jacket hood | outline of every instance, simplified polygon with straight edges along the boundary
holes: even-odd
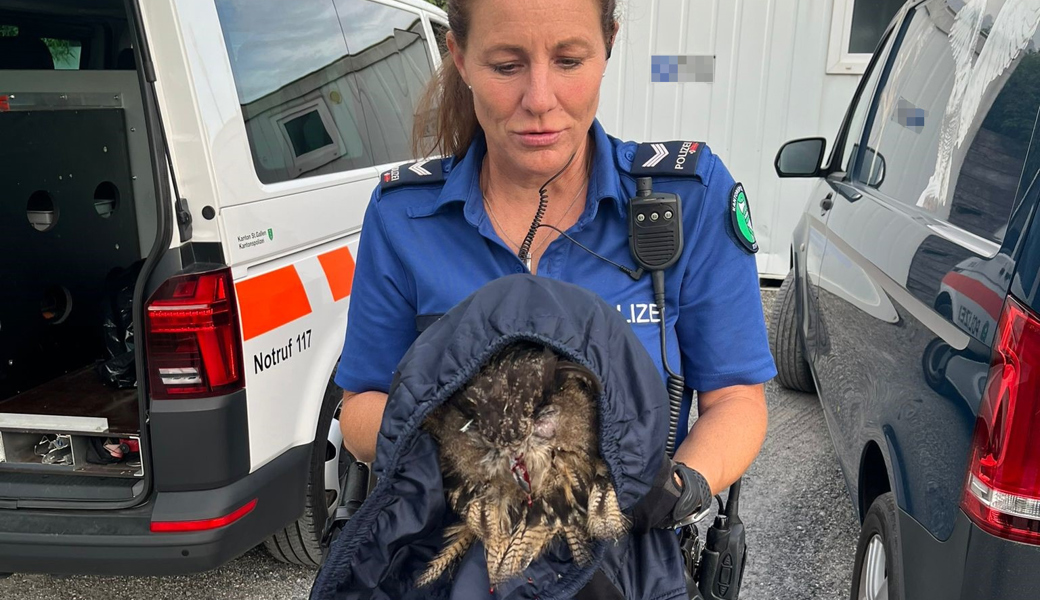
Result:
[[[608,465],[622,511],[628,512],[647,493],[664,454],[668,427],[667,392],[651,358],[624,318],[596,294],[568,283],[522,274],[493,280],[451,309],[418,337],[399,364],[380,427],[374,469],[379,481],[369,497],[339,535],[312,589],[312,598],[453,598],[490,597],[482,544],[472,546],[453,578],[415,591],[410,585],[440,548],[442,529],[455,519],[445,501],[435,442],[420,426],[427,414],[464,386],[497,351],[518,340],[536,341],[591,370],[603,386],[598,399],[601,454]],[[629,535],[617,544],[598,543],[592,565],[577,565],[563,549],[550,550],[529,567],[524,578],[498,586],[493,598],[569,598],[588,582],[596,568],[600,568],[631,597],[669,598],[678,585],[685,591],[678,562],[678,546],[671,531]],[[625,571],[635,568],[636,581],[626,582]],[[668,577],[653,571],[670,570]]]

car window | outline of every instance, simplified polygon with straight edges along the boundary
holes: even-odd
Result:
[[[370,151],[377,164],[405,160],[412,157],[411,137],[415,111],[424,88],[432,74],[432,56],[420,14],[367,0],[335,0],[335,5],[353,60]]]
[[[46,53],[42,54],[43,58],[49,56],[50,64],[33,64],[27,59],[25,63],[36,69],[73,70],[80,70],[83,51],[81,40],[46,37],[20,30],[19,26],[0,23],[0,38],[21,38],[25,46],[18,51],[27,52],[33,49],[31,45],[35,45],[41,48],[46,48]],[[0,68],[5,68],[2,59],[0,59]]]
[[[289,3],[272,0],[215,0],[242,110],[257,175],[266,184],[321,173],[358,168],[373,165],[363,133],[360,108],[355,101],[356,87],[351,78],[351,61],[332,0],[299,0]]]
[[[449,51],[447,46],[446,39],[449,29],[447,26],[435,21],[431,21],[431,26],[434,34],[438,50],[441,57],[446,57]]]
[[[41,38],[44,43],[48,46],[54,65],[54,70],[79,70],[81,67],[82,43],[78,40],[61,39],[51,38]]]
[[[847,173],[850,167],[850,160],[858,148],[865,121],[877,83],[884,66],[884,55],[875,59],[864,74],[865,81],[859,90],[859,94],[853,101],[853,109],[846,134],[844,147],[841,154],[840,170]],[[883,54],[888,52],[883,50]]]
[[[410,143],[414,109],[423,88],[432,73],[432,60],[420,14],[365,0],[215,0],[256,170],[259,180],[270,183],[400,161],[411,157]]]
[[[1033,12],[1018,10],[1021,3],[996,0],[974,4],[979,10],[962,9],[963,1],[929,2],[916,10],[878,101],[868,138],[869,162],[860,169],[858,180],[872,185],[884,197],[921,209],[966,231],[1000,243],[1013,208],[1035,182],[1040,164],[1034,141],[1040,98],[1040,55],[1037,48],[1040,17]]]

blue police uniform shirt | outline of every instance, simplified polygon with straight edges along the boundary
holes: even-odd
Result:
[[[478,179],[487,147],[480,135],[460,161],[442,160],[445,180],[433,183],[375,189],[364,219],[351,294],[345,343],[334,381],[346,391],[388,391],[399,361],[419,334],[417,324],[441,315],[492,279],[527,271],[525,265],[496,233],[484,207]],[[777,374],[767,342],[755,257],[738,244],[731,221],[730,194],[736,183],[720,159],[700,144],[693,176],[654,176],[653,191],[675,193],[682,199],[684,246],[680,260],[666,271],[666,320],[668,364],[674,370],[680,366],[687,386],[680,423],[688,423],[691,390],[708,391],[733,385],[763,383]],[[567,233],[586,247],[615,262],[635,268],[628,241],[627,203],[635,194],[635,177],[630,172],[638,144],[613,139],[596,120],[591,128],[594,150],[585,211]],[[654,304],[651,277],[647,273],[638,281],[559,235],[549,244],[539,262],[537,275],[567,281],[598,293],[630,323],[665,378],[661,355],[659,313]],[[685,426],[677,434],[677,446],[686,435]]]

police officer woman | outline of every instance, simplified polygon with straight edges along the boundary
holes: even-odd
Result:
[[[666,376],[661,358],[660,321],[649,276],[636,280],[578,245],[620,265],[633,265],[628,242],[627,205],[636,192],[636,175],[653,176],[654,191],[675,192],[682,200],[685,246],[677,263],[665,272],[668,364],[681,367],[688,389],[680,423],[688,422],[690,390],[697,390],[699,417],[687,436],[680,430],[675,461],[694,484],[680,503],[679,477],[659,478],[659,487],[637,508],[637,525],[667,527],[706,503],[742,475],[763,445],[767,422],[763,383],[775,375],[765,330],[750,223],[743,192],[719,159],[704,144],[675,142],[646,145],[625,143],[608,136],[595,117],[603,77],[618,28],[614,0],[449,0],[449,53],[417,113],[417,143],[434,134],[434,150],[449,159],[420,161],[384,174],[367,210],[355,269],[346,340],[335,381],[346,391],[340,421],[346,448],[361,461],[373,461],[381,421],[395,367],[424,326],[489,281],[521,271],[567,281],[595,292],[623,314]],[[539,227],[528,240],[542,188],[551,178],[546,190],[549,200],[540,221],[569,234],[573,241],[549,227]]]

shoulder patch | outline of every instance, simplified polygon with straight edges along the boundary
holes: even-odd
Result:
[[[741,247],[751,254],[757,253],[759,248],[753,227],[749,203],[744,189],[741,183],[737,181],[730,192],[730,205],[731,223],[734,234]]]
[[[632,160],[631,174],[637,176],[696,176],[697,165],[704,143],[693,141],[672,141],[668,142],[643,143],[638,145]]]
[[[426,159],[400,165],[382,173],[380,177],[380,183],[381,189],[386,190],[402,186],[435,183],[441,183],[446,179],[443,170],[443,159]]]

